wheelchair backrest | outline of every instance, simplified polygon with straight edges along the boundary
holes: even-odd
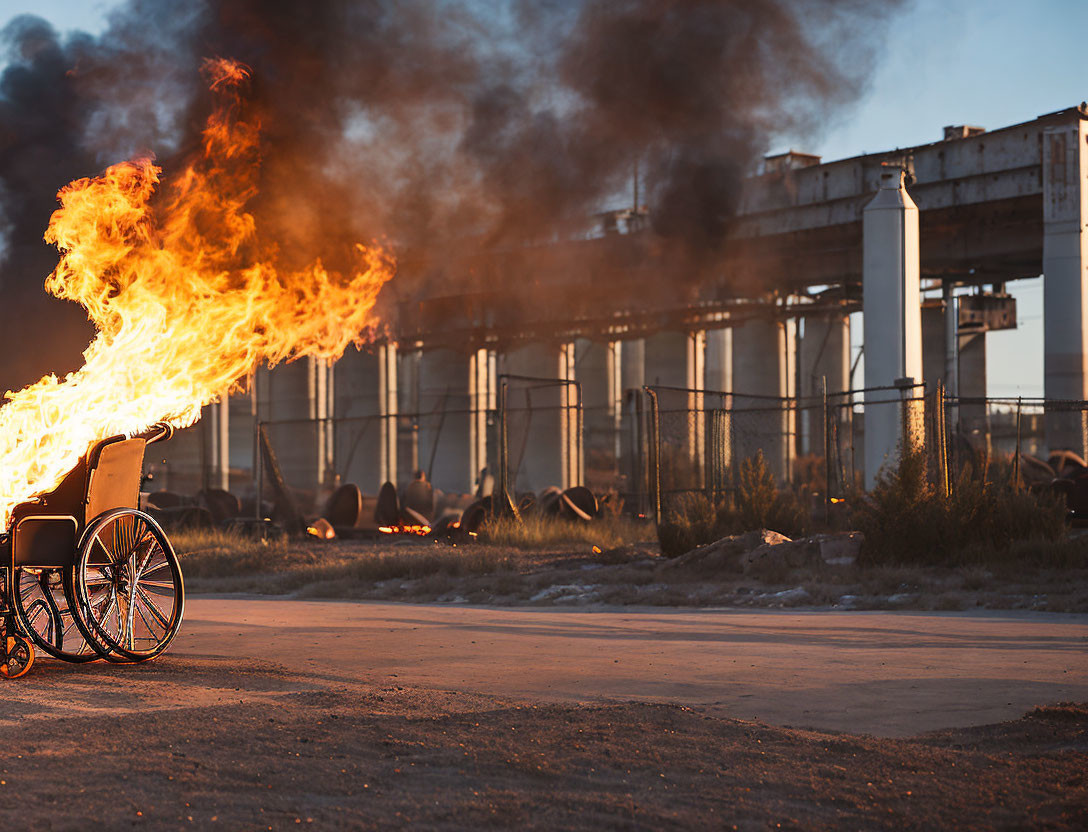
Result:
[[[84,516],[84,525],[90,524],[100,514],[114,508],[137,508],[145,447],[146,443],[141,437],[113,442],[96,447],[87,461],[89,466]]]
[[[78,541],[89,524],[102,513],[115,508],[137,508],[146,440],[142,438],[111,437],[96,444],[54,491],[44,494],[38,501],[19,505],[13,511],[11,552],[13,565],[45,568],[70,566],[74,561]]]

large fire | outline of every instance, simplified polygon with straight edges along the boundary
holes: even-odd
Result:
[[[74,181],[59,192],[60,207],[52,216],[45,238],[60,250],[60,261],[45,286],[51,294],[83,305],[98,332],[84,354],[85,366],[61,379],[51,375],[8,397],[0,412],[0,528],[6,528],[13,506],[55,487],[94,442],[109,435],[138,433],[160,420],[181,428],[196,422],[203,407],[237,385],[261,362],[273,364],[305,355],[332,360],[374,323],[372,312],[379,290],[395,271],[391,258],[379,247],[358,246],[358,263],[354,275],[331,274],[318,259],[300,273],[275,269],[275,251],[259,251],[254,218],[245,208],[255,193],[259,160],[259,125],[243,119],[240,108],[249,70],[234,62],[218,59],[205,62],[205,72],[217,105],[204,130],[201,148],[177,174],[167,175],[148,158],[112,165],[101,176]]]

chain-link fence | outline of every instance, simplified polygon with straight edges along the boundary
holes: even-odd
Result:
[[[303,514],[318,511],[336,488],[351,483],[373,496],[386,481],[402,487],[412,480],[424,480],[442,492],[473,497],[487,494],[504,483],[511,496],[555,486],[565,488],[585,481],[584,423],[579,384],[563,380],[503,374],[497,395],[475,399],[481,406],[473,408],[473,396],[451,394],[435,396],[433,406],[426,411],[346,418],[264,420],[255,424],[253,482],[256,504],[285,497],[276,491],[288,491]]]
[[[874,416],[895,407],[896,451],[875,466],[887,471],[904,447],[925,455],[931,479],[947,495],[961,476],[995,476],[1008,476],[1018,485],[1046,482],[1082,470],[1088,439],[1088,403],[1079,400],[1061,401],[1033,399],[950,397],[939,384],[927,392],[923,384],[831,391],[818,398],[770,397],[661,386],[648,387],[633,407],[638,436],[633,442],[631,485],[645,492],[631,495],[643,512],[660,518],[689,495],[699,494],[719,504],[736,492],[744,464],[760,457],[762,468],[779,486],[826,508],[865,489],[865,411]]]
[[[272,500],[279,480],[303,513],[320,512],[330,493],[349,482],[373,496],[385,481],[400,486],[420,477],[444,492],[471,496],[504,486],[513,498],[552,487],[588,484],[597,495],[612,491],[627,512],[653,517],[687,495],[705,495],[717,504],[736,494],[742,466],[758,457],[779,488],[787,488],[825,508],[864,489],[866,412],[895,407],[909,446],[925,452],[932,481],[948,493],[963,475],[1003,466],[1018,483],[1048,482],[1083,464],[1088,440],[1088,404],[1079,400],[950,397],[942,388],[919,385],[834,391],[813,398],[778,397],[661,386],[625,391],[616,403],[584,408],[580,384],[566,380],[502,375],[491,397],[434,396],[425,410],[378,415],[230,422],[229,473],[216,473],[214,425],[209,419],[179,434],[169,449],[172,457],[152,460],[158,476],[150,487],[188,493],[223,485],[255,508],[259,499]]]

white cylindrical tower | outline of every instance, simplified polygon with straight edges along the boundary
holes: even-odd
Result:
[[[922,382],[919,229],[918,208],[905,190],[903,170],[895,168],[882,173],[880,190],[863,211],[863,306],[865,388],[890,387],[909,379],[916,383]],[[900,397],[896,389],[867,391],[864,424],[865,488],[872,488],[882,467],[896,462],[901,442],[915,443],[913,430],[905,436],[903,421],[904,407],[892,400]],[[921,388],[903,390],[903,396],[920,395]]]

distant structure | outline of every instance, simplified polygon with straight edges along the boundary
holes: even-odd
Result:
[[[695,391],[722,391],[738,397],[795,396],[803,400],[852,387],[908,388],[942,379],[953,395],[986,395],[985,332],[1015,326],[1015,303],[1005,290],[1009,281],[1045,275],[1045,396],[1056,400],[1088,399],[1088,250],[1088,106],[1082,105],[997,130],[965,125],[945,127],[941,142],[830,162],[796,150],[765,158],[761,173],[747,180],[727,239],[691,268],[652,232],[643,206],[601,215],[586,233],[513,251],[488,251],[434,268],[427,283],[443,289],[402,304],[386,342],[347,356],[333,367],[305,361],[258,373],[252,395],[209,408],[209,414],[165,463],[164,475],[176,484],[242,488],[252,475],[255,420],[268,421],[287,479],[323,488],[339,476],[372,491],[384,480],[401,481],[421,467],[438,489],[470,492],[481,468],[495,469],[494,413],[504,378],[554,379],[551,385],[509,381],[515,400],[532,399],[533,420],[518,448],[523,489],[573,485],[585,478],[585,461],[596,453],[625,454],[619,436],[630,391],[653,383]],[[788,475],[795,456],[821,447],[820,426],[785,409],[774,419],[782,430],[761,449],[778,476]],[[897,415],[866,414],[864,451],[857,454],[868,483],[894,448]],[[1078,413],[1047,413],[1045,429],[1048,446],[1084,452],[1088,428]],[[849,315],[861,311],[865,322],[865,379],[852,379]],[[401,270],[416,268],[407,256]]]

